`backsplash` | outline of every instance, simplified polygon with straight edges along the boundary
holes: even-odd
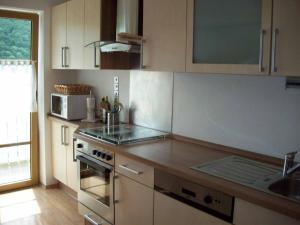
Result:
[[[175,73],[174,78],[173,133],[206,141],[251,151],[282,158],[285,153],[292,151],[299,150],[300,146],[300,89],[285,89],[285,78],[281,77],[253,76],[213,75],[207,75],[185,74]]]
[[[99,103],[102,96],[108,96],[110,101],[114,100],[113,99],[113,80],[114,76],[119,76],[119,88],[120,94],[119,101],[123,104],[124,108],[120,114],[120,120],[124,122],[129,122],[129,80],[130,82],[129,75],[129,71],[117,70],[112,70],[114,71],[109,70],[93,71],[92,70],[88,71],[79,71],[81,70],[73,72],[76,74],[76,83],[81,83],[89,85],[93,87],[93,94],[95,95],[97,104]]]
[[[282,158],[285,153],[296,150],[300,147],[300,90],[292,89],[285,89],[285,78],[281,77],[232,75],[208,75],[181,73],[159,72],[123,71],[77,71],[77,82],[93,85],[96,96],[108,95],[112,97],[112,84],[114,75],[118,75],[120,79],[120,99],[127,109],[123,115],[128,121],[128,110],[130,105],[132,109],[131,118],[133,123],[152,128],[165,131],[171,131],[176,134],[228,146]]]
[[[173,91],[173,73],[169,72],[153,72],[131,71],[130,78],[130,112],[131,122],[135,124],[167,132],[171,132],[172,128],[172,113]]]

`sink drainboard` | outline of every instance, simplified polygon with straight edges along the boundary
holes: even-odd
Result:
[[[192,167],[192,169],[209,174],[215,176],[234,182],[246,185],[251,185],[249,186],[255,185],[255,183],[260,181],[268,177],[276,174],[280,172],[280,168],[264,163],[259,162],[245,158],[237,156],[229,156],[224,158],[207,163]]]

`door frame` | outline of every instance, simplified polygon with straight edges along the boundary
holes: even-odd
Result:
[[[39,154],[38,145],[39,141],[38,132],[38,112],[30,112],[30,141],[26,143],[20,143],[19,144],[30,144],[30,152],[31,164],[30,162],[31,170],[31,179],[23,181],[1,185],[0,186],[0,193],[3,192],[21,188],[23,188],[35,185],[39,183]],[[31,42],[31,61],[37,65],[38,65],[38,47],[39,25],[39,15],[36,13],[19,12],[19,11],[4,10],[0,9],[0,17],[4,18],[19,19],[30,20],[32,25]],[[7,147],[7,145],[0,145],[0,147]],[[15,144],[10,145],[15,146],[19,143]],[[36,74],[38,72],[36,66]],[[36,81],[36,83],[38,79],[38,75]]]

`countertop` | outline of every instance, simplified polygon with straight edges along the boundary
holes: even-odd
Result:
[[[152,166],[157,169],[160,169],[185,179],[199,184],[245,200],[295,218],[300,219],[300,203],[293,201],[281,196],[264,192],[253,188],[248,187],[219,178],[197,171],[190,169],[190,167],[198,165],[231,155],[238,155],[275,165],[282,166],[282,160],[271,157],[218,145],[177,136],[172,136],[163,140],[152,141],[125,145],[113,145],[102,143],[93,139],[80,134],[77,129],[74,135],[75,138],[79,138],[97,146],[106,148],[118,154],[121,154]],[[80,128],[103,126],[100,123],[96,124],[76,122],[71,122],[67,122],[76,125]],[[55,120],[61,120],[56,118],[50,117]]]

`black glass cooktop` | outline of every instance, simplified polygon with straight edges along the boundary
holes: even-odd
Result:
[[[90,137],[92,137],[101,141],[107,142],[113,144],[126,144],[144,141],[164,138],[169,134],[164,132],[163,132],[143,127],[125,124],[122,124],[114,126],[107,127],[109,126],[105,126],[94,128],[90,128],[80,129],[79,132]]]

